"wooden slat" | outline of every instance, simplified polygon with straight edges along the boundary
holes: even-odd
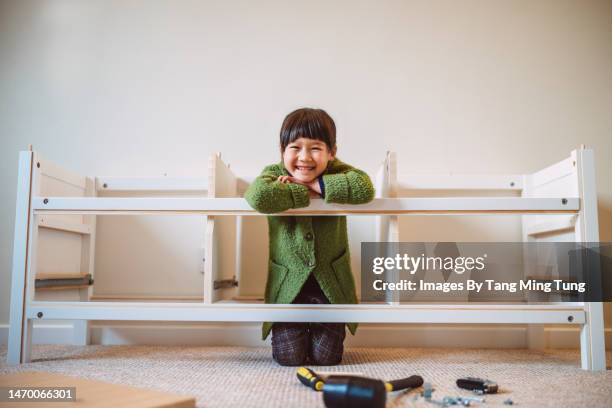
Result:
[[[89,225],[80,223],[73,223],[41,217],[40,216],[38,223],[39,227],[68,232],[79,233],[77,234],[87,235],[91,234],[91,228]]]
[[[537,187],[546,184],[576,172],[576,162],[574,158],[570,157],[534,173],[529,176],[531,187]]]
[[[63,168],[52,162],[42,159],[37,153],[38,157],[35,164],[39,170],[42,175],[53,178],[76,187],[84,190],[86,187],[86,182],[85,177],[81,176],[76,173],[69,170]]]
[[[60,279],[80,279],[88,275],[88,273],[72,273],[61,272],[57,273],[38,273],[36,274],[36,278],[37,280]]]
[[[53,291],[57,290],[76,289],[80,289],[89,288],[90,286],[91,285],[87,285],[83,284],[84,285],[74,285],[58,286],[42,287],[38,287],[37,286],[36,291]]]
[[[203,300],[203,296],[179,295],[140,295],[118,294],[102,294],[100,295],[92,295],[90,300],[94,301],[113,300],[122,300],[145,301],[177,301],[196,302],[200,302]]]
[[[576,217],[574,216],[563,219],[549,222],[544,222],[533,225],[527,228],[527,234],[530,236],[534,236],[551,233],[555,233],[568,230],[573,230],[575,227]]]

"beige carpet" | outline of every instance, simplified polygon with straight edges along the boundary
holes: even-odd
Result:
[[[33,363],[15,367],[6,366],[6,346],[0,346],[0,374],[25,370],[46,371],[195,396],[199,407],[323,407],[322,396],[297,382],[294,368],[278,366],[272,359],[270,348],[217,347],[117,346],[72,346],[40,345],[33,348]],[[612,371],[593,373],[582,371],[579,367],[579,352],[572,350],[536,351],[518,350],[392,349],[353,348],[346,350],[342,365],[334,367],[312,367],[316,370],[359,372],[372,378],[392,379],[419,373],[435,387],[434,398],[440,400],[445,396],[470,395],[455,387],[455,380],[462,376],[478,376],[495,380],[501,388],[501,394],[486,396],[484,407],[504,406],[501,401],[511,397],[518,407],[612,407]],[[388,395],[388,407],[438,407],[420,398],[415,400],[416,391],[392,393]],[[612,353],[608,352],[608,361],[612,361]]]

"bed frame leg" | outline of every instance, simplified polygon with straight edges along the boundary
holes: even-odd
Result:
[[[581,363],[582,369],[592,371],[606,371],[605,339],[604,334],[603,311],[603,307],[601,302],[585,302],[586,320],[585,324],[581,328],[580,338],[581,356]]]
[[[83,346],[91,344],[90,337],[90,321],[86,320],[76,320],[73,324],[73,345],[79,345]]]
[[[26,319],[24,325],[24,329],[22,351],[22,359],[21,363],[30,363],[31,361],[32,338],[33,328],[33,319]]]
[[[16,209],[15,226],[15,235],[13,251],[12,279],[11,286],[10,317],[7,363],[12,366],[30,361],[32,322],[26,316],[26,285],[28,262],[28,250],[31,243],[29,239],[30,223],[30,204],[32,184],[33,151],[21,151],[19,158],[19,162]]]
[[[7,360],[8,365],[17,365],[31,362],[31,353],[32,337],[33,323],[31,319],[26,319],[23,323],[23,334],[21,331],[21,325],[17,326],[9,335],[8,353]]]

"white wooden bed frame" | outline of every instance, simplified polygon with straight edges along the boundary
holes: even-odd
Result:
[[[89,344],[89,320],[166,321],[222,321],[247,322],[274,321],[394,323],[580,324],[581,365],[584,370],[606,370],[602,303],[560,303],[504,305],[484,304],[401,304],[394,298],[382,304],[334,305],[297,305],[267,304],[241,299],[235,286],[215,288],[215,282],[240,282],[241,261],[240,256],[242,216],[260,216],[241,197],[252,178],[237,178],[217,153],[211,156],[208,179],[177,179],[91,178],[77,175],[41,158],[37,151],[20,151],[12,277],[8,364],[29,363],[34,320],[68,319],[78,321],[75,327],[79,344]],[[532,214],[522,218],[523,241],[534,241],[540,236],[572,232],[576,242],[599,242],[593,151],[582,146],[565,159],[532,174],[518,175],[397,175],[395,153],[388,153],[375,178],[377,196],[373,202],[360,206],[326,204],[321,200],[313,200],[310,207],[284,212],[288,215],[377,215],[376,241],[399,241],[398,218],[403,215],[445,214]],[[79,301],[52,301],[35,298],[36,258],[39,229],[46,228],[82,235],[81,272],[94,274],[96,214],[206,214],[204,278],[203,298],[198,302],[139,302],[99,301],[92,299],[93,287],[77,289]],[[178,191],[207,193],[207,198],[183,198],[153,197],[147,198],[97,197],[100,191]],[[467,197],[400,198],[407,192],[415,193],[420,190],[438,190],[442,192],[471,190]],[[494,191],[498,196],[485,196]]]

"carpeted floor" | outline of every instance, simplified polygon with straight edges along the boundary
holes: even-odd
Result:
[[[194,396],[199,407],[323,407],[322,395],[302,386],[295,377],[295,368],[278,366],[272,359],[270,348],[218,347],[119,346],[74,346],[38,345],[33,348],[32,363],[14,367],[6,365],[6,346],[0,346],[0,374],[28,370],[52,372]],[[455,379],[464,376],[478,376],[496,381],[501,389],[499,394],[486,396],[486,402],[480,405],[485,407],[504,406],[501,402],[510,397],[519,407],[612,407],[612,371],[596,373],[586,372],[579,368],[579,351],[569,350],[534,351],[524,350],[400,349],[351,348],[346,351],[342,365],[331,367],[311,367],[316,370],[325,371],[359,372],[366,376],[390,380],[418,373],[435,388],[434,399],[440,400],[445,396],[471,395],[455,387]],[[419,391],[401,392],[388,394],[388,407],[434,407],[439,406],[415,398]],[[612,352],[608,352],[608,361],[612,361]]]

